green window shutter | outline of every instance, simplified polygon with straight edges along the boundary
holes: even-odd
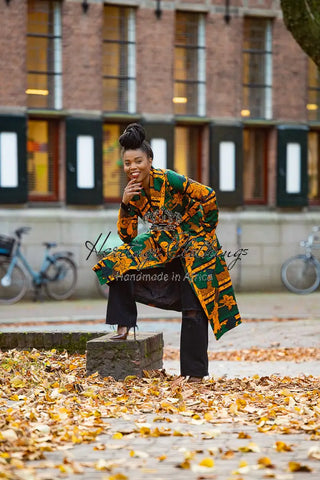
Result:
[[[93,205],[103,204],[102,192],[102,120],[98,119],[90,119],[68,118],[66,120],[66,204]]]
[[[4,204],[15,203],[25,203],[27,200],[27,161],[26,138],[27,121],[25,116],[5,115],[0,115],[0,203]]]
[[[235,207],[243,204],[243,183],[242,179],[243,165],[243,130],[242,125],[234,125],[230,126],[210,124],[210,151],[209,155],[210,161],[210,184],[216,192],[218,203],[220,207]]]
[[[308,179],[307,162],[308,150],[307,143],[308,127],[304,126],[287,126],[283,125],[278,127],[277,160],[277,206],[284,207],[304,206],[308,205]]]

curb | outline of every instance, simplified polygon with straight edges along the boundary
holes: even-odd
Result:
[[[20,332],[15,331],[13,332],[0,332],[0,350],[5,351],[13,349],[24,350],[31,350],[34,348],[40,350],[48,350],[55,349],[58,351],[68,351],[68,353],[76,353],[85,354],[87,342],[101,336],[105,335],[105,333],[100,331],[92,332],[81,331],[81,332],[71,332],[56,331],[40,332],[36,331]]]

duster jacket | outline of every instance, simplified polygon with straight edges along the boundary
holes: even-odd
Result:
[[[110,282],[129,271],[138,271],[162,266],[179,256],[185,274],[202,306],[217,339],[227,331],[241,323],[240,316],[227,266],[215,232],[218,221],[218,209],[214,190],[171,170],[156,169],[151,166],[150,177],[150,195],[149,199],[143,189],[139,195],[135,195],[128,204],[126,212],[120,207],[117,226],[119,235],[124,243],[109,253],[93,267],[101,284]],[[138,217],[148,221],[150,225],[150,231],[137,235]],[[142,298],[137,301],[149,303]]]

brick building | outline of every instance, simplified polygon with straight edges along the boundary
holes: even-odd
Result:
[[[217,194],[220,211],[219,235],[231,261],[242,248],[247,249],[247,255],[237,261],[232,274],[238,288],[263,288],[280,286],[279,269],[283,260],[297,249],[298,242],[305,237],[312,225],[320,224],[320,80],[319,71],[294,41],[283,24],[279,0],[164,0],[160,1],[112,0],[6,0],[2,6],[0,21],[0,219],[1,233],[10,233],[17,225],[28,224],[34,228],[25,245],[36,262],[40,242],[50,237],[74,250],[80,269],[79,294],[88,292],[88,283],[94,285],[83,242],[111,229],[115,236],[115,218],[125,182],[117,142],[118,136],[129,122],[138,121],[144,125],[155,154],[155,166],[172,168],[214,188]]]

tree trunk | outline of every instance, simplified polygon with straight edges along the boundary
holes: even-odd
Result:
[[[300,46],[311,59],[320,67],[320,0],[281,0],[281,7],[283,12],[284,22],[287,28]]]

